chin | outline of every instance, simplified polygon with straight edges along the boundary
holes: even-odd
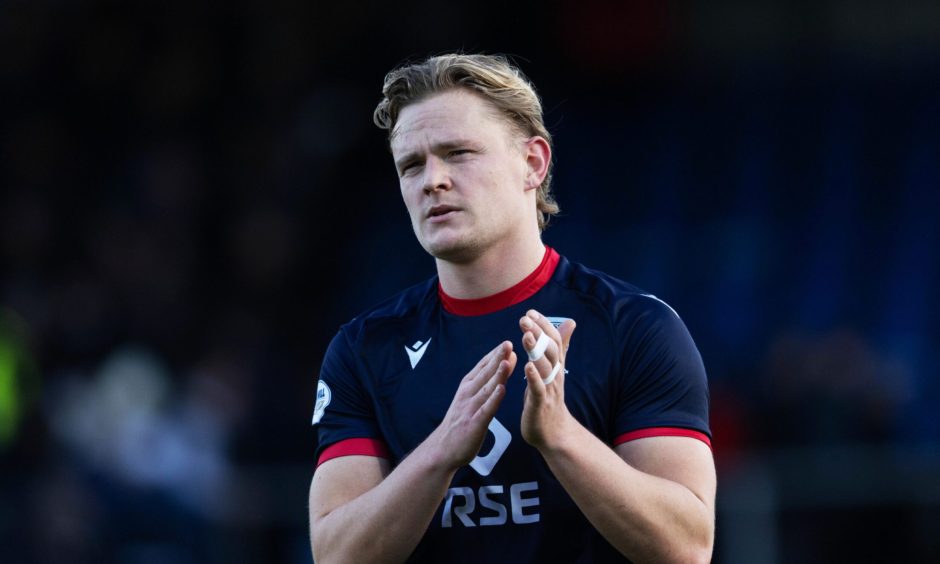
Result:
[[[463,263],[473,261],[479,254],[479,246],[472,241],[461,239],[447,239],[449,240],[429,241],[422,241],[422,245],[428,253],[436,259],[456,263]]]

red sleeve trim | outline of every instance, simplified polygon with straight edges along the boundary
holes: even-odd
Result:
[[[537,268],[524,279],[515,285],[494,295],[477,299],[461,299],[452,297],[446,294],[438,283],[438,293],[444,309],[450,313],[462,316],[478,316],[492,313],[524,301],[535,294],[546,285],[553,275],[560,260],[560,255],[553,249],[546,246],[542,261]]]
[[[686,428],[666,427],[653,427],[628,432],[620,435],[614,440],[614,446],[630,441],[643,438],[665,436],[679,436],[697,439],[703,442],[710,448],[712,448],[711,439],[704,433]]]
[[[331,459],[345,456],[356,455],[374,456],[391,460],[391,456],[386,445],[381,441],[375,439],[365,438],[353,438],[343,440],[331,445],[322,451],[317,464],[318,466]]]

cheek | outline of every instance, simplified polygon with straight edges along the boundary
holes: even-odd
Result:
[[[418,205],[418,198],[414,190],[405,185],[401,185],[400,188],[402,198],[410,215],[413,215]]]
[[[491,199],[493,207],[497,207],[499,212],[505,215],[510,214],[514,214],[516,210],[525,204],[525,194],[523,184],[523,179],[517,174],[517,170],[505,167],[501,173],[495,171],[489,174],[488,182],[490,183],[492,196]]]

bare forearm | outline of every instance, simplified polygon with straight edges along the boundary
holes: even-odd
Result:
[[[632,467],[581,425],[572,419],[564,439],[551,447],[545,446],[540,450],[551,470],[591,523],[615,548],[635,562],[707,562],[711,555],[714,525],[712,509],[682,484],[639,471]]]
[[[505,395],[505,384],[515,365],[516,357],[510,342],[503,342],[490,351],[462,380],[443,420],[425,440],[390,473],[386,462],[360,465],[355,461],[326,461],[315,474],[310,495],[311,541],[317,563],[350,562],[390,563],[404,561],[413,551],[424,534],[457,469],[468,464],[480,450],[489,424]]]
[[[349,502],[318,518],[312,528],[312,542],[316,563],[353,562],[393,563],[404,561],[413,551],[424,534],[452,479],[454,471],[446,469],[434,457],[430,438],[405,459],[378,485]]]

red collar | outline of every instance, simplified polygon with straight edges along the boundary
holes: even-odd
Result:
[[[560,259],[559,254],[553,249],[547,246],[540,265],[523,280],[511,287],[496,294],[478,299],[460,299],[448,296],[438,283],[438,293],[444,309],[452,314],[466,316],[477,316],[492,313],[523,301],[537,293],[552,277]]]

